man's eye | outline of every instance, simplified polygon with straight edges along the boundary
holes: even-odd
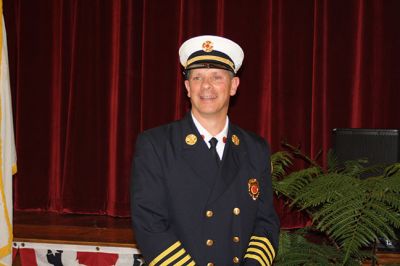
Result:
[[[213,80],[218,81],[222,79],[224,77],[220,76],[213,76]]]
[[[195,81],[200,81],[201,79],[201,77],[197,76],[192,77],[192,80]]]

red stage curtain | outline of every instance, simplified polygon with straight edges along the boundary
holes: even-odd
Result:
[[[15,210],[32,209],[60,212],[89,213],[129,216],[129,176],[135,138],[140,131],[180,118],[188,109],[177,51],[183,40],[199,34],[217,34],[232,38],[245,49],[244,65],[240,72],[241,82],[238,96],[234,99],[229,118],[237,124],[260,134],[270,141],[273,151],[279,151],[282,138],[293,144],[301,144],[304,151],[314,157],[321,148],[326,152],[330,147],[331,128],[341,127],[400,128],[400,118],[397,107],[400,97],[400,34],[399,19],[400,1],[392,0],[334,0],[289,0],[285,1],[263,0],[258,1],[238,0],[168,0],[97,0],[89,1],[67,0],[3,0],[8,37],[19,171],[15,179]],[[297,215],[287,215],[287,210],[281,209],[282,226],[293,227],[301,225],[304,219]]]

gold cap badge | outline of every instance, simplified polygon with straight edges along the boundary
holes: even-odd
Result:
[[[252,178],[248,180],[248,188],[249,194],[253,200],[256,200],[260,194],[258,181],[254,178]]]
[[[190,134],[186,136],[185,140],[186,144],[190,145],[194,145],[197,141],[197,139],[196,135],[192,134]]]
[[[213,50],[213,43],[210,41],[205,41],[202,45],[203,51],[208,52],[212,52]]]
[[[240,140],[239,139],[236,135],[232,135],[232,138],[231,139],[233,143],[237,146],[240,144]]]

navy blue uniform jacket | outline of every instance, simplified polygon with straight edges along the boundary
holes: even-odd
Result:
[[[277,251],[279,230],[279,221],[273,206],[273,194],[270,173],[270,156],[268,146],[265,140],[230,123],[221,166],[217,166],[204,141],[198,132],[189,113],[181,120],[163,126],[148,130],[138,136],[132,171],[131,198],[132,221],[137,242],[147,264],[153,265],[271,265]],[[249,192],[249,184],[258,185],[259,195]],[[197,140],[186,141],[189,134],[195,135]]]

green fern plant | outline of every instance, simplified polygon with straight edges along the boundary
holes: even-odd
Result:
[[[282,231],[280,238],[279,252],[274,265],[294,266],[303,265],[342,265],[343,261],[343,256],[340,250],[324,242],[322,243],[315,243],[307,239],[309,228],[304,228],[292,232]],[[359,259],[352,259],[348,261],[346,265],[355,265],[359,266]]]
[[[379,238],[396,239],[394,229],[400,227],[400,162],[386,167],[381,166],[365,167],[366,160],[348,161],[341,167],[332,153],[328,153],[328,169],[324,169],[313,160],[301,153],[299,149],[286,144],[292,152],[279,152],[272,155],[273,173],[273,187],[276,194],[280,197],[284,197],[291,207],[296,207],[307,212],[312,220],[312,226],[299,232],[281,232],[280,250],[275,265],[359,265],[363,259],[373,257],[372,250],[368,250]],[[304,169],[287,173],[288,167],[292,164],[294,157],[300,157],[311,165]],[[305,236],[307,231],[315,231],[323,233],[325,237],[324,243],[311,243]],[[359,178],[367,173],[376,175],[365,179]],[[384,173],[380,174],[379,170],[384,168]]]

